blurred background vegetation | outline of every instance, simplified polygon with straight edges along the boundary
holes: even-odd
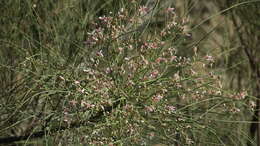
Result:
[[[130,37],[146,40],[156,41],[159,30],[164,29],[169,18],[161,11],[168,8],[174,8],[174,19],[180,26],[181,30],[174,29],[176,36],[165,39],[166,45],[175,47],[177,56],[202,58],[211,55],[214,59],[214,63],[204,68],[195,63],[191,67],[197,72],[204,74],[212,72],[217,75],[224,92],[235,92],[246,97],[241,100],[225,99],[215,100],[205,105],[197,104],[188,103],[183,116],[190,120],[188,125],[196,128],[182,133],[180,129],[187,125],[174,125],[178,134],[174,134],[172,141],[160,135],[154,139],[146,138],[149,142],[133,142],[134,145],[172,144],[177,145],[260,145],[260,138],[257,138],[257,128],[260,91],[260,49],[259,45],[260,33],[260,0],[221,0],[168,0],[164,1],[156,0],[67,0],[54,1],[48,0],[43,1],[39,0],[14,1],[0,1],[0,33],[0,139],[3,143],[13,139],[24,140],[21,144],[55,145],[59,144],[63,145],[82,144],[83,139],[78,138],[88,134],[93,134],[94,129],[98,129],[102,124],[98,127],[84,128],[77,127],[77,125],[89,125],[81,122],[75,125],[78,129],[68,129],[60,124],[61,114],[64,106],[72,101],[79,99],[81,95],[73,94],[76,88],[73,84],[75,80],[83,79],[82,69],[86,69],[86,65],[90,62],[94,52],[110,45],[114,47],[121,43],[110,41],[106,42],[101,46],[91,47],[85,44],[91,31],[97,27],[96,22],[103,16],[116,16],[122,8],[128,12],[129,18],[134,17],[141,6],[145,6],[155,11],[141,19],[140,25],[132,25],[128,22],[120,22],[129,30],[134,30]],[[107,66],[113,66],[114,61],[109,62],[109,59],[116,59],[120,57],[103,54],[107,58],[97,70],[101,70]],[[119,141],[120,134],[111,134],[112,139],[117,139],[114,145],[132,145],[125,140]],[[125,79],[114,79],[118,87],[114,90],[123,88]],[[206,118],[199,122],[190,117],[200,113]],[[234,112],[224,112],[218,111],[228,105]],[[175,99],[176,107],[182,107],[180,99]],[[210,88],[219,88],[214,83]],[[116,90],[110,96],[116,97]],[[32,134],[40,131],[39,136]],[[61,84],[63,76],[66,82]],[[201,126],[205,126],[205,131],[201,130]],[[148,54],[152,59],[155,55]],[[100,114],[97,110],[92,113]],[[122,64],[118,60],[117,65]],[[133,117],[140,120],[138,116]],[[142,70],[137,76],[142,74]],[[55,138],[50,137],[55,134]],[[34,137],[39,138],[34,141]],[[159,83],[155,85],[160,87]],[[132,91],[128,93],[133,95]],[[77,110],[75,113],[80,114]]]

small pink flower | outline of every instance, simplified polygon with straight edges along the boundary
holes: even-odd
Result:
[[[93,36],[91,38],[92,40],[97,42],[99,39],[97,37]]]
[[[156,78],[158,76],[159,72],[158,70],[154,70],[150,75],[151,78]]]
[[[156,59],[156,63],[160,63],[168,61],[164,58],[160,57]]]
[[[196,72],[192,69],[190,70],[192,75],[197,75],[197,72]]]
[[[239,99],[244,99],[246,97],[247,93],[244,91],[245,92],[241,92],[235,95],[234,94],[234,98]]]
[[[85,89],[78,89],[79,92],[83,94],[85,93]]]
[[[155,96],[151,99],[155,102],[159,102],[163,97],[162,95],[157,95]]]
[[[165,30],[161,31],[160,34],[161,36],[165,36],[167,33],[166,34]]]
[[[168,13],[174,13],[175,8],[167,8],[166,11]]]
[[[80,81],[76,81],[78,80],[74,81],[75,84],[80,84]]]
[[[174,76],[173,74],[174,80],[180,80],[180,76],[178,71],[176,74],[175,72]]]
[[[156,133],[152,132],[148,134],[149,138],[151,139],[156,135],[154,134]]]
[[[128,104],[126,104],[123,108],[128,111],[129,111],[133,110],[133,106]]]
[[[120,47],[117,49],[121,52],[124,50],[122,49],[124,48]]]
[[[84,107],[88,109],[91,108],[95,107],[95,105],[93,104],[88,103],[82,100],[81,101],[81,107]]]
[[[166,106],[166,109],[172,112],[174,112],[176,109],[176,107],[172,106],[168,105],[170,106]]]
[[[75,100],[71,100],[70,102],[69,100],[69,104],[73,105],[71,106],[76,106],[77,103],[79,103]]]
[[[63,111],[63,113],[66,117],[69,113],[69,109],[68,108],[64,108]]]
[[[104,17],[99,17],[99,21],[100,20],[106,23],[110,21],[112,18],[110,17],[102,16]]]
[[[103,52],[102,54],[102,50],[99,51],[95,54],[100,57],[104,57]]]
[[[242,99],[246,98],[244,97],[247,96],[247,92],[244,91],[244,92],[239,93],[239,97]]]
[[[170,62],[171,61],[176,61],[177,57],[178,56],[171,56]]]
[[[66,115],[63,120],[63,121],[69,125],[71,124],[71,119],[69,119]]]
[[[142,14],[140,15],[147,14],[149,10],[150,9],[145,6],[141,6],[139,9],[139,12]]]
[[[145,108],[146,112],[154,112],[155,108],[151,106],[146,106]]]
[[[204,57],[207,61],[214,62],[214,60],[212,56],[207,55]]]
[[[158,45],[155,43],[151,43],[150,46],[153,50],[154,49],[158,48]]]
[[[105,71],[107,74],[111,73],[112,71],[112,69],[108,67],[107,67]]]

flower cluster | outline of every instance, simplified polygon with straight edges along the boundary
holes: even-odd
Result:
[[[139,30],[145,21],[141,20],[152,10],[144,6],[140,6],[137,13],[130,12],[124,8],[120,9],[119,12],[112,15],[98,17],[97,21],[87,35],[86,48],[89,53],[85,63],[81,67],[77,78],[70,80],[73,86],[75,90],[67,96],[68,101],[63,113],[64,121],[70,125],[75,119],[95,117],[95,114],[102,113],[105,117],[98,119],[102,122],[88,131],[92,137],[83,138],[87,143],[98,144],[112,144],[123,137],[129,137],[138,144],[147,140],[151,140],[157,136],[156,130],[174,136],[179,134],[176,130],[183,133],[188,129],[193,129],[192,125],[187,124],[189,119],[184,116],[189,106],[184,106],[196,102],[204,104],[204,100],[216,97],[220,97],[229,95],[222,91],[222,85],[218,76],[213,73],[204,70],[206,69],[205,64],[214,64],[214,58],[209,55],[199,58],[197,47],[193,48],[195,56],[189,57],[180,56],[178,51],[182,49],[180,44],[184,41],[187,34],[184,30],[187,21],[177,19],[174,8],[168,8],[161,11],[168,16],[162,28],[154,31]],[[193,140],[183,134],[181,139],[188,144],[193,144]],[[247,95],[243,92],[233,97],[242,99]],[[238,112],[237,108],[230,106],[229,111],[234,112]],[[205,109],[209,109],[212,105],[208,103],[203,105]],[[60,80],[65,82],[69,80],[62,76],[59,76]],[[167,127],[168,131],[160,127]],[[146,30],[150,30],[148,24]],[[212,89],[211,85],[217,87]],[[174,124],[169,124],[172,122],[177,122]]]

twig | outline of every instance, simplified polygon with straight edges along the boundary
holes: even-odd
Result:
[[[55,128],[48,130],[43,130],[30,134],[22,136],[16,136],[0,138],[0,144],[4,144],[13,143],[19,141],[26,140],[30,138],[31,139],[39,138],[43,137],[46,133],[57,133],[57,132],[66,130],[74,128],[78,128],[83,126],[87,126],[91,124],[92,122],[96,123],[103,117],[105,113],[110,112],[111,112],[113,108],[115,108],[120,104],[120,100],[118,100],[111,106],[105,107],[104,110],[99,111],[97,114],[89,118],[88,120],[77,123],[79,122],[76,122],[69,125],[71,126],[63,126]]]

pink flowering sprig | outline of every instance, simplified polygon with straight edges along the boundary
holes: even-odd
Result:
[[[113,124],[105,123],[109,127],[116,129],[113,135],[118,136],[127,131],[125,134],[131,135],[137,131],[138,125],[142,125],[142,119],[146,119],[143,123],[153,123],[144,117],[147,115],[152,116],[154,115],[159,116],[163,119],[172,119],[171,115],[176,115],[176,98],[180,98],[179,101],[188,104],[192,101],[198,101],[206,97],[210,92],[215,93],[215,91],[211,91],[207,88],[201,87],[207,85],[205,79],[197,72],[191,68],[193,60],[186,57],[179,56],[177,51],[179,47],[176,42],[184,37],[183,26],[184,24],[175,20],[170,21],[165,27],[160,36],[158,35],[152,39],[140,35],[138,39],[131,34],[119,37],[122,34],[127,33],[130,26],[124,23],[126,19],[124,10],[122,10],[117,18],[121,20],[112,19],[108,20],[102,17],[98,20],[103,31],[101,36],[96,29],[95,34],[101,41],[97,41],[93,49],[92,58],[101,62],[96,66],[91,68],[96,71],[99,71],[101,75],[89,75],[93,80],[89,87],[94,93],[86,96],[84,101],[91,100],[95,100],[95,108],[102,110],[114,100],[116,100],[115,95],[131,103],[131,107],[122,103],[122,108],[115,108],[110,112],[105,114],[106,120],[116,124],[113,128]],[[139,119],[135,121],[137,125],[133,126],[129,117]],[[158,124],[162,126],[169,124],[165,121]],[[101,51],[103,46],[107,47],[107,52]],[[140,13],[145,14],[146,9],[140,9]],[[92,106],[86,103],[81,103],[89,108]],[[168,90],[166,92],[159,91],[162,89]],[[125,130],[125,126],[132,130]],[[205,81],[200,82],[199,77]],[[132,23],[138,23],[134,19]],[[181,118],[176,122],[182,122]],[[158,32],[149,35],[159,34]],[[198,81],[191,82],[193,79]],[[116,123],[119,119],[120,124]],[[139,107],[140,103],[144,105]],[[190,88],[191,86],[195,88]]]
[[[138,10],[140,14],[140,15],[144,15],[148,13],[149,12],[149,8],[145,6],[140,6]]]
[[[173,15],[175,14],[175,8],[169,7],[170,8],[166,8],[165,12],[166,10],[166,13]]]

